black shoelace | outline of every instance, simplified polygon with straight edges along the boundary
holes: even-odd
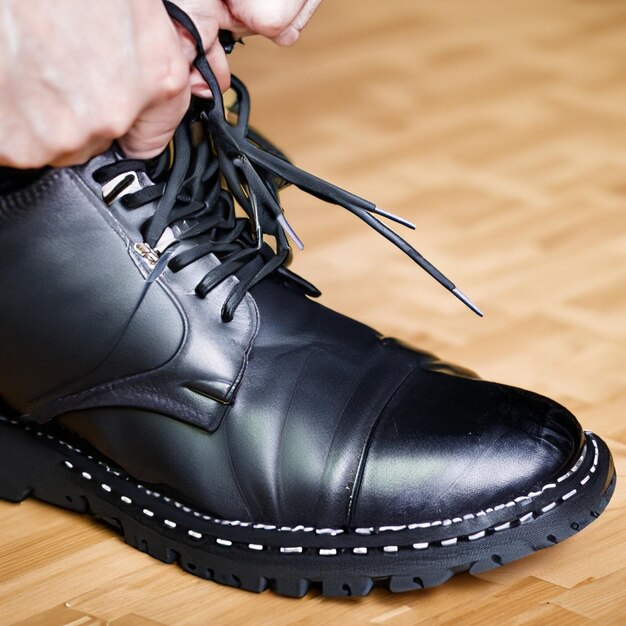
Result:
[[[406,241],[374,216],[379,215],[413,228],[409,222],[382,210],[372,203],[304,171],[291,164],[282,153],[249,126],[250,100],[246,87],[234,76],[232,86],[237,96],[235,122],[227,122],[224,104],[218,83],[206,59],[200,35],[188,15],[175,5],[163,0],[170,16],[186,28],[195,39],[198,53],[194,64],[212,91],[214,98],[207,100],[195,99],[186,117],[176,131],[173,141],[173,163],[170,168],[168,152],[152,163],[127,159],[100,168],[94,175],[99,182],[106,182],[121,176],[120,181],[108,195],[112,201],[135,179],[130,172],[147,171],[154,184],[124,196],[120,200],[130,209],[157,200],[156,211],[143,227],[144,242],[154,250],[168,227],[174,235],[174,241],[156,261],[148,282],[153,282],[166,267],[175,272],[209,254],[215,254],[222,263],[207,273],[195,289],[198,296],[203,297],[230,275],[239,279],[223,303],[222,320],[230,321],[247,292],[265,277],[276,272],[311,296],[319,296],[319,290],[286,268],[292,255],[288,235],[300,249],[302,244],[285,217],[278,199],[279,189],[288,182],[327,202],[341,206],[356,215],[399,248],[477,314],[483,314],[453,283],[423,257]],[[236,217],[234,200],[241,206],[247,217]],[[274,237],[275,250],[265,240],[265,236]],[[202,124],[201,138],[197,139],[198,124]]]

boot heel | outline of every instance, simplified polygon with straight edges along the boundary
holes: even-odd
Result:
[[[28,479],[24,474],[23,467],[27,461],[24,457],[25,452],[23,443],[20,439],[17,428],[11,424],[8,418],[0,415],[0,498],[12,502],[21,502],[32,493],[33,488]],[[32,458],[31,463],[36,462]]]
[[[63,456],[52,448],[46,445],[47,436],[36,430],[27,429],[24,425],[0,415],[0,498],[12,502],[21,502],[29,496],[72,510],[82,512],[86,510],[86,502],[76,485],[66,480],[62,470]]]
[[[32,492],[32,488],[28,486],[12,482],[4,476],[0,474],[0,499],[6,500],[11,502],[18,503],[27,498]]]

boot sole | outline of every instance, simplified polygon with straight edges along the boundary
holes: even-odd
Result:
[[[0,415],[0,498],[18,503],[30,496],[66,509],[89,514],[118,530],[130,545],[166,563],[178,563],[187,573],[257,593],[269,588],[284,596],[303,597],[312,586],[320,586],[325,596],[365,596],[378,583],[396,592],[434,587],[460,572],[481,573],[568,539],[595,520],[606,507],[615,488],[616,477],[611,454],[602,439],[587,431],[585,449],[575,464],[557,480],[526,495],[454,518],[375,528],[317,528],[302,526],[290,527],[215,518],[146,487],[94,453],[85,452],[65,440],[61,432],[51,428],[32,426]]]

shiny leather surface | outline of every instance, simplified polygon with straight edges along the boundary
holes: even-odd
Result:
[[[470,512],[528,492],[556,476],[579,455],[583,437],[573,416],[553,402],[532,393],[476,379],[466,370],[442,363],[430,355],[408,349],[270,280],[252,290],[262,320],[243,382],[218,431],[210,435],[161,416],[135,412],[82,413],[64,417],[63,422],[143,481],[169,486],[176,495],[218,516],[273,524],[331,526],[364,526],[415,522]]]
[[[193,295],[192,283],[206,268],[189,266],[189,274],[164,272],[137,309],[136,305],[148,271],[129,250],[144,216],[102,204],[89,174],[94,162],[85,168],[51,174],[22,194],[0,201],[0,287],[7,300],[0,312],[3,351],[0,357],[0,396],[16,410],[58,420],[140,480],[148,482],[220,517],[276,524],[330,526],[395,524],[460,515],[525,493],[554,478],[578,456],[582,443],[582,431],[571,414],[550,400],[525,391],[479,380],[471,373],[404,346],[305,297],[276,278],[267,278],[253,288],[231,325],[218,320],[224,294],[215,289],[205,301]]]
[[[85,168],[51,171],[29,188],[0,198],[0,246],[2,250],[0,285],[5,295],[0,316],[0,343],[3,347],[0,363],[0,395],[17,410],[41,422],[69,409],[103,406],[130,406],[147,407],[210,430],[217,427],[243,373],[258,321],[254,301],[248,296],[230,324],[223,324],[218,315],[232,279],[228,279],[201,301],[192,291],[199,277],[219,261],[209,256],[175,275],[167,269],[147,291],[145,278],[151,270],[133,250],[133,244],[141,240],[139,229],[145,218],[141,211],[124,210],[118,201],[110,209],[103,204],[99,185],[92,180],[91,171],[113,157],[109,155],[95,159]]]
[[[421,368],[406,382],[387,407],[374,432],[364,465],[359,492],[350,520],[355,526],[384,524],[391,514],[395,523],[410,523],[416,520],[449,518],[450,502],[455,502],[454,515],[460,516],[506,502],[540,488],[563,473],[579,453],[583,435],[570,413],[546,398],[513,388],[483,381],[448,377]]]

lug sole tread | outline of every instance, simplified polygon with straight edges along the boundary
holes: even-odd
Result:
[[[324,556],[280,555],[266,564],[247,562],[245,554],[217,546],[210,549],[170,536],[151,522],[150,517],[138,519],[137,511],[129,506],[125,508],[114,505],[94,489],[90,491],[77,482],[55,480],[50,471],[35,484],[14,483],[13,474],[0,467],[0,498],[17,503],[31,496],[76,512],[89,514],[120,532],[127,544],[167,564],[176,564],[190,574],[225,585],[258,593],[270,589],[282,596],[300,598],[314,588],[320,588],[324,597],[364,597],[376,586],[383,586],[395,593],[429,588],[442,584],[457,573],[468,572],[475,575],[508,563],[560,542],[577,533],[596,519],[606,507],[615,488],[616,478],[609,455],[607,471],[612,476],[602,493],[584,510],[574,509],[568,514],[553,510],[548,524],[542,515],[524,528],[541,523],[542,533],[534,532],[531,539],[519,531],[519,527],[489,536],[488,553],[475,558],[474,545],[460,543],[446,547],[434,547],[420,552],[413,561],[397,566],[396,554],[378,555],[375,566],[355,574],[353,568]],[[325,567],[315,567],[315,562],[323,562]],[[354,555],[346,554],[344,559],[355,559]],[[303,571],[311,572],[308,576],[297,575]],[[336,552],[340,554],[349,550],[340,548]],[[385,569],[385,558],[390,565]],[[571,506],[576,499],[566,503]]]

